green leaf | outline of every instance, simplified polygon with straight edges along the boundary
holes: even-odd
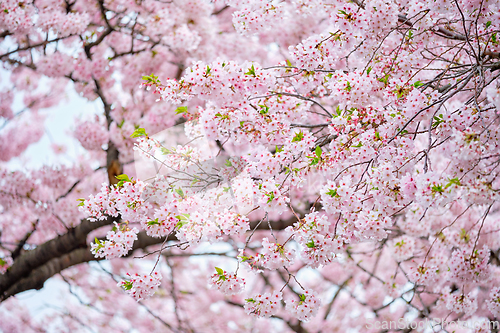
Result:
[[[85,199],[77,199],[77,201],[79,201],[78,205],[77,206],[77,207],[84,206]]]
[[[370,67],[368,67],[367,71],[367,75],[369,75],[372,70],[372,69],[371,65]]]
[[[492,22],[490,21],[489,20],[486,24],[486,29],[487,29],[491,26]]]
[[[207,65],[206,75],[209,75],[211,70],[211,68]]]
[[[435,128],[440,125],[440,124],[444,122],[443,115],[441,114],[437,115],[439,116],[434,116],[433,119],[433,128]]]
[[[470,240],[470,236],[467,231],[467,230],[462,228],[460,234],[460,239],[463,239],[467,244]]]
[[[184,220],[180,220],[176,225],[175,227],[178,229],[182,228],[182,227],[188,223],[188,222]],[[180,216],[176,216],[177,218]]]
[[[158,76],[156,76],[153,74],[152,74],[148,76],[142,76],[142,79],[146,81],[147,81],[148,84],[160,84],[160,81],[158,80]]]
[[[341,111],[340,106],[337,106],[336,111],[337,116],[341,116],[342,110]]]
[[[160,224],[158,220],[158,218],[155,218],[157,219],[147,222],[148,227],[149,226],[158,225]]]
[[[6,263],[7,263],[4,259],[0,258],[0,267],[6,265]]]
[[[414,87],[417,88],[418,88],[424,85],[425,84],[420,81],[416,81],[414,84]]]
[[[379,140],[381,140],[380,133],[379,132],[375,132],[375,137]]]
[[[454,179],[449,179],[449,183],[445,186],[445,190],[446,189],[451,186],[453,185],[460,186],[461,186],[460,180],[457,178],[452,178]]]
[[[309,248],[314,248],[315,246],[314,240],[311,239],[307,244],[306,242],[306,246]]]
[[[301,130],[300,132],[297,132],[294,137],[293,136],[292,142],[298,142],[302,141],[303,137],[304,139],[304,134]]]
[[[299,295],[300,301],[305,301],[306,300],[306,296],[303,294],[301,294]]]
[[[273,201],[275,197],[274,192],[268,192],[270,193],[265,194],[268,198],[267,202],[268,204],[272,202]]]
[[[223,187],[223,192],[227,192],[226,193],[230,191],[231,187]]]
[[[264,115],[268,113],[269,109],[270,108],[264,105],[259,105],[260,108],[261,106],[261,110],[258,112],[263,115]]]
[[[497,37],[497,33],[493,33],[491,37],[492,43],[496,45],[498,44]]]
[[[291,60],[286,59],[286,62],[287,66],[292,67],[292,65],[290,61]]]
[[[411,39],[413,38],[413,31],[410,29],[408,32],[408,38]]]
[[[101,243],[99,239],[98,240],[96,236],[94,240],[95,244],[97,244],[99,247],[101,244]]]
[[[122,284],[122,288],[125,290],[131,290],[133,286],[133,283],[130,281],[124,281]]]
[[[221,268],[217,267],[215,267],[215,269],[218,275],[220,276],[224,276],[224,272]]]
[[[121,123],[116,126],[121,129],[123,126],[125,122],[125,119],[124,119],[120,122]]]
[[[386,86],[389,80],[389,74],[385,74],[385,76],[381,78],[378,79],[378,81],[384,83]]]
[[[185,221],[189,220],[190,216],[190,214],[183,214],[176,216],[176,218],[182,221]]]
[[[311,159],[310,165],[312,166],[313,165],[317,165],[320,161],[320,159],[316,157],[314,157],[312,158]]]
[[[245,75],[249,75],[256,76],[254,65],[252,64],[251,68],[249,68],[249,71],[245,73]]]
[[[130,182],[132,181],[126,174],[123,174],[115,176],[119,181],[117,184],[118,187],[122,187],[125,182]]]
[[[340,197],[337,193],[336,189],[331,189],[327,192],[326,193],[326,194],[331,196],[332,197]]]
[[[396,89],[398,99],[402,98],[407,92],[407,89],[404,89],[404,87],[401,87],[397,86],[397,91]]]
[[[318,158],[320,158],[322,154],[322,150],[320,146],[317,146],[315,150],[315,153]]]
[[[349,92],[353,89],[352,88],[349,81],[345,81],[347,82],[347,86],[346,86],[345,90]]]
[[[126,182],[130,182],[131,181],[129,177],[127,176],[129,175],[124,174],[120,174],[122,175],[118,175],[114,177],[118,179],[118,180],[122,180]]]
[[[144,128],[137,128],[132,134],[130,137],[134,138],[144,136],[148,137],[146,136],[148,136]]]
[[[348,16],[348,13],[343,10],[338,10],[339,13],[343,15]]]
[[[253,298],[249,298],[244,300],[247,302],[256,303],[256,302]]]
[[[188,112],[187,111],[187,106],[181,106],[177,108],[176,108],[175,112],[177,113],[175,114],[180,114]]]
[[[443,185],[435,185],[431,187],[432,192],[435,193],[440,193],[444,192],[444,190],[442,186]]]
[[[180,196],[183,198],[184,197],[184,193],[182,189],[180,188],[178,189],[176,189],[175,192]]]

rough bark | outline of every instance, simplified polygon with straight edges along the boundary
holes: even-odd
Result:
[[[22,280],[30,275],[37,269],[45,265],[52,260],[67,255],[77,249],[82,248],[87,249],[87,236],[90,232],[103,226],[111,224],[116,218],[109,218],[103,221],[91,222],[88,220],[83,220],[81,224],[71,229],[65,234],[59,236],[36,247],[35,249],[24,252],[17,257],[13,264],[4,275],[0,275],[0,302],[5,299],[5,293]],[[39,284],[35,284],[32,288],[36,288]]]
[[[5,275],[0,276],[0,302],[18,293],[32,289],[41,289],[46,280],[67,268],[76,265],[93,261],[104,260],[101,258],[97,259],[92,254],[87,239],[88,233],[103,226],[110,224],[117,219],[109,218],[103,221],[92,222],[85,220],[78,226],[72,229],[67,233],[43,244],[32,250],[25,252],[18,257],[12,266]],[[139,232],[138,239],[134,243],[133,250],[128,254],[133,257],[134,251],[140,249],[145,249],[150,246],[160,244],[164,242],[166,238],[155,238],[147,236],[144,232]],[[281,230],[291,225],[297,220],[293,217],[286,220],[271,221],[272,230]],[[270,230],[267,221],[256,221],[251,223],[251,229],[264,230]],[[171,235],[168,240],[176,240],[175,236]]]

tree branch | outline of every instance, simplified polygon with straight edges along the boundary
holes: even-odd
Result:
[[[72,229],[66,234],[45,243],[33,250],[25,253],[18,257],[13,266],[8,270],[6,274],[0,277],[0,302],[18,293],[32,289],[41,289],[46,280],[67,268],[76,265],[92,261],[99,261],[104,259],[94,257],[89,246],[86,242],[87,236],[89,232],[105,225],[109,225],[116,220],[112,218],[102,221],[92,222],[85,220],[78,226]],[[128,257],[133,256],[134,252],[139,249],[144,249],[150,246],[161,244],[165,241],[165,238],[156,238],[150,237],[143,231],[138,234],[138,238],[134,243],[133,249],[129,252]],[[296,217],[285,220],[280,220],[272,222],[273,230],[282,230],[296,222]],[[268,230],[267,224],[262,224],[258,225],[258,221],[255,221],[250,224],[252,230],[256,227],[257,230]],[[168,240],[177,240],[175,236],[171,235]]]
[[[41,245],[30,251],[25,252],[18,256],[18,257],[4,275],[0,275],[0,301],[6,300],[6,292],[12,288],[16,284],[33,273],[37,269],[54,259],[66,255],[76,249],[81,248],[87,249],[86,239],[89,232],[116,221],[116,218],[109,217],[105,220],[93,222],[84,219],[81,224],[71,229],[65,234],[57,237]]]

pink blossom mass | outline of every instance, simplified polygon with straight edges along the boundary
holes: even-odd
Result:
[[[500,332],[500,0],[1,0],[0,9],[0,332],[265,332]],[[71,114],[67,97],[92,104],[63,127],[65,141],[54,141],[47,126],[64,123],[53,114],[59,109]],[[31,301],[27,295],[51,295],[45,302]],[[33,150],[48,156],[37,162]]]

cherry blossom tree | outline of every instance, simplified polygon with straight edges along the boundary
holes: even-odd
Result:
[[[351,0],[16,0],[0,1],[0,57],[5,73],[0,94],[0,161],[0,330],[7,332],[81,331],[102,332],[412,332],[497,332],[500,313],[500,125],[500,2],[495,0]],[[46,117],[68,89],[99,105],[101,113],[90,112],[76,120],[70,130],[83,151],[72,163],[57,163],[37,169],[11,170],[10,163],[43,137]],[[68,286],[59,307],[36,321],[16,296],[23,291],[41,288],[51,278]],[[64,146],[55,146],[54,151],[64,155]]]

